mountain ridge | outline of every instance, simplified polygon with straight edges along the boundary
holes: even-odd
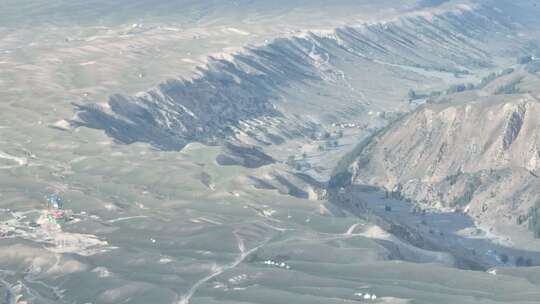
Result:
[[[246,48],[220,58],[210,57],[205,67],[198,68],[198,74],[192,79],[171,79],[146,92],[134,96],[112,95],[105,107],[94,104],[78,104],[78,119],[72,120],[73,125],[101,129],[119,142],[130,143],[138,141],[149,142],[161,149],[181,149],[186,143],[194,140],[209,143],[224,137],[234,137],[243,131],[241,122],[260,118],[272,120],[289,115],[290,111],[299,101],[286,97],[298,85],[333,85],[349,91],[352,99],[365,100],[359,104],[334,102],[334,110],[346,112],[352,109],[363,118],[371,107],[363,93],[355,90],[348,79],[352,77],[341,68],[348,61],[365,61],[375,65],[401,66],[457,74],[468,74],[470,69],[486,68],[493,65],[493,58],[503,53],[488,54],[480,49],[490,35],[494,35],[497,44],[512,45],[518,37],[512,39],[513,26],[502,21],[495,21],[499,13],[489,8],[474,10],[470,7],[462,7],[439,15],[405,17],[393,22],[368,25],[359,28],[345,27],[324,34],[306,33],[288,38],[277,39],[261,47]],[[289,131],[269,135],[280,137],[317,124],[324,105],[313,103],[312,113],[302,113],[316,116],[312,119],[294,119],[278,120],[281,129]],[[388,110],[396,105],[396,100],[381,108]],[[445,47],[433,51],[433,44],[441,44]],[[464,32],[464,20],[468,20],[466,32]],[[416,36],[410,33],[421,33]]]

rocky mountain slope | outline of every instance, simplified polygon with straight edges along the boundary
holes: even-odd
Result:
[[[444,96],[420,107],[412,113],[403,117],[359,147],[350,169],[353,183],[373,185],[394,192],[425,207],[442,210],[451,208],[468,214],[487,230],[503,232],[516,237],[524,233],[529,209],[538,201],[540,166],[540,124],[537,118],[540,113],[538,85],[540,81],[538,74],[527,72],[525,67],[520,67],[515,71],[493,80],[481,88]]]

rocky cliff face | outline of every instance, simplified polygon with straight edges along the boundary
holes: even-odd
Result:
[[[535,93],[485,96],[482,90],[457,94],[437,103],[425,105],[401,119],[361,148],[350,169],[354,183],[373,185],[395,191],[416,202],[438,208],[455,208],[469,213],[481,221],[497,222],[515,225],[520,217],[534,204],[539,193],[540,157],[540,123],[537,118],[540,113],[540,104]],[[538,77],[529,75],[523,86],[527,86],[526,82],[538,83]]]

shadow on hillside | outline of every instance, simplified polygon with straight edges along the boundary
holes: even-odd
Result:
[[[454,257],[458,268],[483,271],[496,266],[540,266],[540,252],[523,250],[513,248],[506,243],[492,238],[488,238],[487,234],[476,227],[474,221],[469,215],[459,212],[444,212],[422,209],[412,201],[401,199],[397,193],[389,193],[382,189],[365,185],[350,185],[346,187],[336,187],[329,190],[328,199],[332,204],[353,214],[374,223],[400,239],[414,246],[422,249],[449,253]]]

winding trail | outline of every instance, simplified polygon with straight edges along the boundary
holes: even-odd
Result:
[[[361,224],[357,223],[352,225],[351,225],[349,229],[344,233],[344,235],[349,236],[353,235],[354,230]]]
[[[114,223],[116,222],[128,220],[142,218],[148,218],[148,216],[140,215],[142,216],[138,216],[124,217],[118,218],[106,221],[109,223]]]
[[[196,292],[200,287],[200,286],[226,271],[232,269],[236,267],[244,261],[247,256],[256,251],[267,243],[269,239],[265,240],[264,242],[257,246],[253,248],[246,251],[244,242],[239,235],[235,231],[235,235],[238,243],[238,247],[240,251],[240,255],[231,263],[226,265],[219,266],[215,266],[210,274],[204,277],[198,281],[190,288],[186,294],[182,296],[178,304],[189,304],[191,299]]]
[[[28,160],[27,159],[22,157],[18,157],[8,154],[4,152],[0,151],[0,158],[9,160],[17,163],[17,165],[7,166],[0,166],[0,169],[9,169],[24,166],[28,164]]]

